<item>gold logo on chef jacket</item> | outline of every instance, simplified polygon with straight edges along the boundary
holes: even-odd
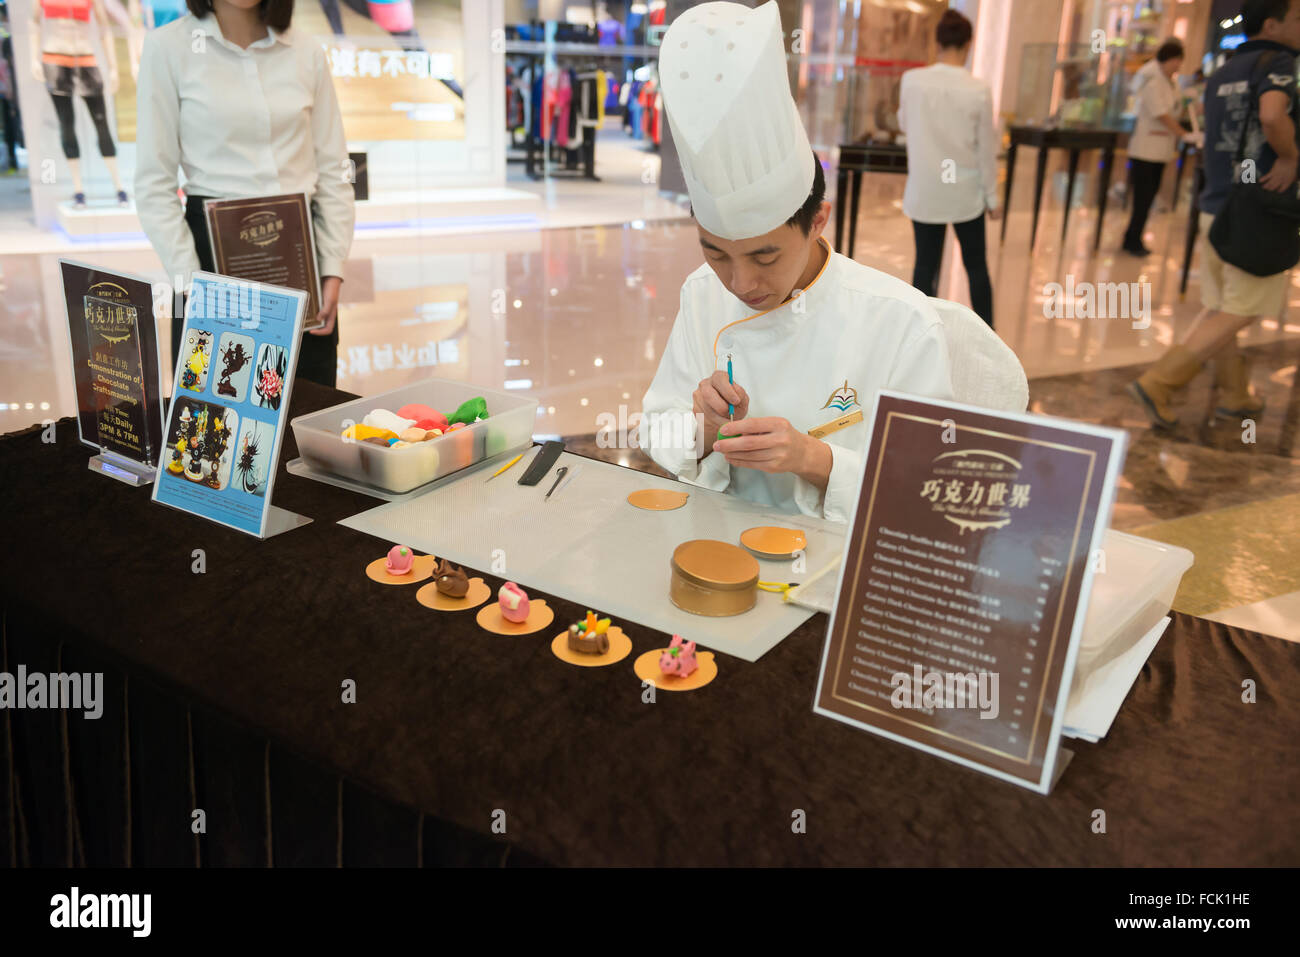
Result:
[[[240,240],[261,247],[265,247],[277,242],[284,228],[284,221],[277,213],[264,210],[249,214],[242,219],[240,225]]]
[[[117,284],[105,281],[95,284],[89,288],[83,298],[83,306],[88,328],[111,344],[118,344],[129,340],[134,331],[137,314],[135,307],[130,303],[127,291]]]
[[[1005,527],[1011,523],[1016,512],[1028,506],[1031,501],[1031,484],[1017,482],[1022,463],[1007,455],[991,450],[971,449],[946,452],[933,459],[929,475],[920,480],[919,496],[931,503],[931,510],[959,527],[962,532]]]
[[[843,414],[838,418],[809,430],[808,434],[816,438],[821,438],[859,422],[863,419],[857,390],[850,387],[846,379],[841,387],[832,392],[821,409],[829,409]],[[858,411],[850,412],[856,405]]]

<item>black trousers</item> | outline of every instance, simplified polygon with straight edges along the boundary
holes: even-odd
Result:
[[[3,122],[4,139],[8,168],[15,171],[18,167],[16,149],[19,131],[18,120],[15,107],[8,98],[0,98],[0,118]]]
[[[1124,247],[1136,249],[1141,243],[1142,237],[1151,207],[1158,192],[1165,164],[1131,158],[1132,210],[1130,221],[1124,237]]]
[[[965,222],[952,224],[960,246],[962,259],[968,278],[972,308],[989,326],[993,328],[993,296],[986,258],[985,217],[983,213],[978,217]],[[947,224],[932,224],[913,221],[916,255],[912,285],[929,296],[935,296]]]
[[[323,336],[303,333],[298,356],[296,377],[334,388],[337,376],[337,356],[339,337],[337,320],[334,329],[329,336]],[[216,272],[203,207],[205,197],[188,195],[185,213],[185,221],[192,234],[201,269],[210,272]],[[172,336],[173,354],[179,354],[184,317],[177,310],[172,320]]]
[[[60,132],[60,138],[65,158],[70,159],[80,159],[79,146],[75,130],[75,115],[73,97],[69,95],[59,95],[51,94]],[[103,157],[116,157],[115,145],[108,125],[106,105],[103,95],[83,96],[97,133],[99,150]]]

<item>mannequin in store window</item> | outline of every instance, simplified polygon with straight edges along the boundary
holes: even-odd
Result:
[[[310,201],[321,287],[320,328],[304,333],[297,376],[333,387],[337,372],[337,311],[343,268],[352,241],[355,213],[351,171],[342,119],[324,52],[314,38],[290,31],[293,0],[188,0],[189,14],[146,35],[139,75],[137,189],[141,224],[177,288],[185,289],[194,270],[214,270],[203,201],[304,192]],[[182,320],[178,314],[172,322],[172,349],[179,349]],[[185,206],[177,202],[178,170],[184,170]]]
[[[45,85],[51,97],[58,122],[62,147],[74,185],[74,207],[84,209],[86,205],[80,162],[80,149],[75,127],[74,98],[82,98],[94,123],[100,152],[117,192],[117,202],[124,206],[129,203],[118,173],[114,139],[108,124],[104,76],[96,61],[91,20],[98,22],[104,55],[109,96],[117,90],[118,82],[116,55],[108,18],[101,0],[32,0],[31,60],[33,77]]]

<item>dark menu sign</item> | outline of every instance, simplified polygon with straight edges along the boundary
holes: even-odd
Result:
[[[154,466],[161,447],[160,371],[152,285],[142,279],[60,258],[78,408],[79,435],[83,443],[143,464]]]
[[[309,295],[304,330],[317,327],[320,308],[320,287],[309,201],[304,193],[296,193],[260,198],[228,200],[208,200],[204,204],[216,272],[229,277],[306,291]]]
[[[996,413],[954,404],[937,404],[883,391],[878,398],[860,496],[851,529],[814,703],[817,712],[1045,793],[1051,789],[1061,726],[1091,579],[1092,557],[1108,522],[1125,441],[1124,432],[1042,417]]]

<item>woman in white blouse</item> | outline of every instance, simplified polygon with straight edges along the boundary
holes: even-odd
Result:
[[[194,269],[214,270],[203,213],[203,201],[303,192],[310,198],[322,289],[320,317],[324,324],[303,337],[297,377],[333,386],[337,367],[337,311],[343,264],[350,249],[355,219],[354,198],[342,119],[321,45],[289,31],[294,0],[186,0],[190,13],[146,35],[138,77],[137,207],[144,229],[177,289],[184,289]],[[178,169],[184,171],[185,207],[177,201]],[[182,323],[178,316],[172,323],[172,350],[178,347]]]
[[[1124,251],[1137,256],[1148,256],[1151,252],[1142,241],[1149,212],[1159,188],[1165,165],[1175,158],[1184,133],[1176,118],[1179,111],[1178,96],[1173,78],[1183,62],[1184,48],[1176,38],[1162,43],[1154,58],[1137,71],[1130,85],[1135,98],[1136,124],[1128,146],[1131,170],[1132,211],[1122,247]]]
[[[934,296],[947,226],[953,224],[969,281],[972,309],[992,327],[993,323],[993,295],[986,262],[985,213],[995,220],[998,216],[996,147],[999,139],[993,120],[991,91],[987,84],[971,75],[964,66],[971,49],[973,32],[970,20],[955,10],[946,10],[936,29],[938,52],[935,64],[903,73],[900,87],[899,126],[906,136],[908,174],[903,197],[903,212],[913,221],[916,255],[912,284],[929,296]]]

